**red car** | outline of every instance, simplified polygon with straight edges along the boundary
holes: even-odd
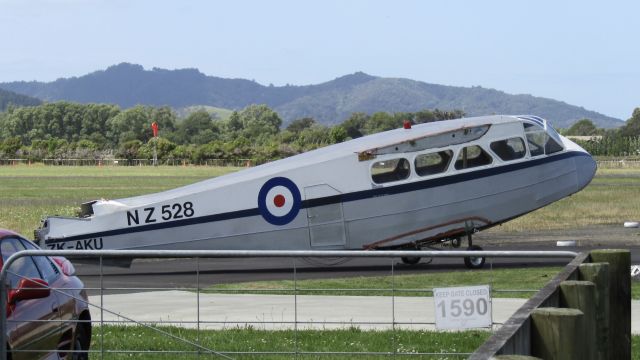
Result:
[[[91,320],[88,304],[88,298],[82,282],[74,275],[75,269],[69,261],[60,257],[33,256],[20,258],[10,266],[7,278],[9,285],[7,301],[7,321],[6,334],[8,354],[7,358],[12,360],[25,359],[87,359],[91,336]],[[0,250],[2,257],[0,268],[13,253],[23,250],[36,250],[40,248],[18,234],[0,228]]]

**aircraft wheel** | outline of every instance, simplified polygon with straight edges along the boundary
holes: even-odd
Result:
[[[417,264],[420,260],[422,258],[418,257],[401,257],[401,260],[404,264],[413,265]]]
[[[479,269],[483,267],[485,262],[485,257],[473,257],[469,256],[464,258],[464,262],[466,267],[470,269]],[[473,245],[467,248],[468,251],[479,251],[483,249],[479,246]]]
[[[462,241],[460,237],[459,237],[451,240],[451,244],[453,248],[459,248],[461,245]]]

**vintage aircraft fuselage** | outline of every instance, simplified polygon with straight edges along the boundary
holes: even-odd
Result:
[[[486,116],[421,124],[371,135],[164,192],[116,200],[100,200],[90,203],[83,218],[48,217],[36,233],[42,247],[53,249],[156,249],[211,250],[216,249],[271,250],[413,248],[425,243],[451,239],[496,225],[527,213],[577,192],[586,186],[595,174],[596,164],[589,154],[570,140],[557,134],[545,120],[534,116]]]

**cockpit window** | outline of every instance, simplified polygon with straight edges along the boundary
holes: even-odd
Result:
[[[550,154],[562,151],[563,147],[551,137],[549,137],[545,145],[545,152],[547,155]]]
[[[445,172],[449,166],[450,162],[453,157],[453,152],[450,150],[443,151],[425,154],[421,154],[416,157],[414,162],[415,168],[416,173],[420,176],[427,176]]]
[[[457,159],[455,163],[455,168],[459,170],[469,168],[491,164],[493,160],[491,156],[479,146],[475,145],[462,148],[459,153]]]
[[[491,150],[499,157],[504,161],[509,161],[519,159],[525,157],[526,150],[523,139],[519,137],[516,137],[508,139],[492,142],[490,146]]]
[[[402,180],[407,179],[410,174],[410,165],[408,160],[404,158],[396,158],[398,159],[393,159],[375,162],[371,168],[371,176],[373,181],[378,184]]]
[[[524,122],[524,127],[531,156],[537,156],[545,154],[549,155],[563,150],[563,148],[557,140],[550,136],[545,130],[538,126]]]

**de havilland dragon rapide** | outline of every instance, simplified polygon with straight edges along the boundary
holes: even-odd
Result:
[[[114,200],[96,200],[84,204],[78,218],[52,216],[45,219],[35,235],[42,247],[50,249],[169,249],[192,250],[306,250],[419,249],[448,241],[456,248],[466,236],[470,250],[481,249],[472,243],[471,234],[521,216],[579,191],[589,184],[596,172],[596,163],[584,149],[556,132],[545,119],[535,116],[515,116],[493,115],[435,122],[410,126],[408,122],[401,128],[358,138],[291,157],[163,192]],[[465,264],[470,268],[482,267],[485,258],[465,258]],[[404,258],[404,262],[413,262],[418,258]]]

